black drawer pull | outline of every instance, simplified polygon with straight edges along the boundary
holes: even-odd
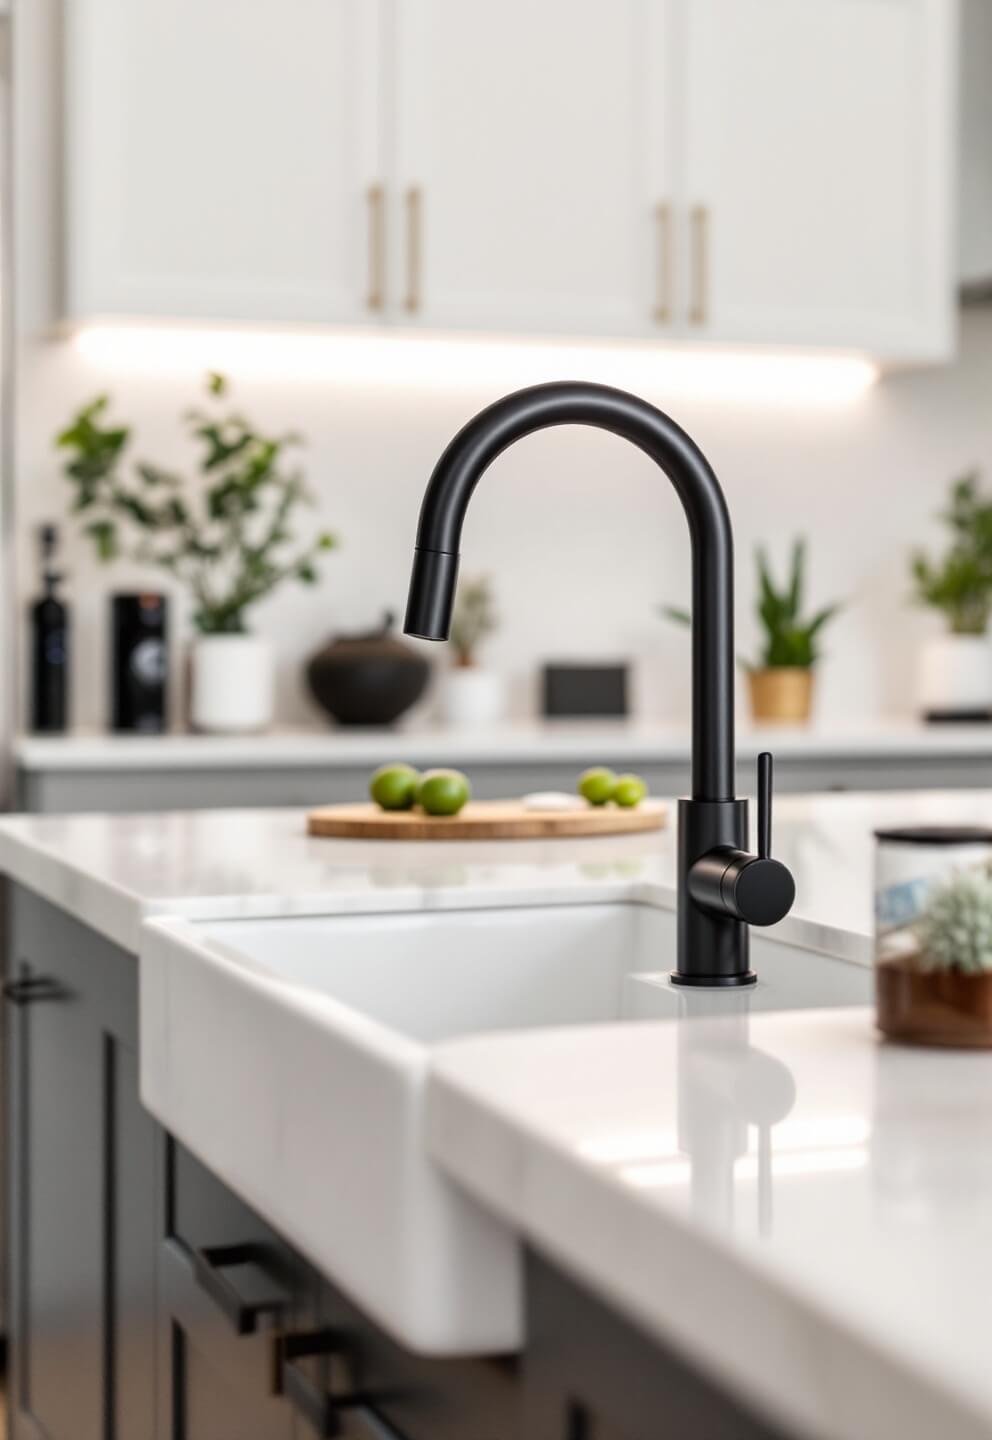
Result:
[[[377,1412],[368,1407],[363,1407],[353,1412],[354,1416],[358,1421],[368,1440],[403,1440],[402,1436],[388,1424],[382,1418]]]
[[[191,1251],[192,1265],[197,1284],[206,1292],[229,1321],[239,1336],[256,1333],[259,1318],[266,1314],[276,1316],[285,1308],[287,1301],[285,1295],[274,1295],[255,1300],[246,1299],[236,1288],[224,1272],[231,1267],[247,1265],[261,1265],[263,1258],[261,1246],[246,1244],[208,1247]]]
[[[2,989],[3,998],[10,1004],[21,1005],[48,1000],[65,999],[68,993],[63,985],[53,977],[40,975],[36,976],[24,976],[4,982]]]
[[[349,1434],[356,1434],[359,1430],[371,1440],[402,1440],[401,1436],[374,1410],[354,1379],[352,1353],[346,1341],[331,1329],[302,1334],[288,1335],[281,1341],[279,1371],[281,1391],[308,1422],[320,1440],[332,1440],[341,1433],[342,1411],[348,1411]],[[343,1394],[334,1394],[314,1383],[295,1361],[312,1356],[327,1356],[344,1362],[347,1374],[346,1389]]]

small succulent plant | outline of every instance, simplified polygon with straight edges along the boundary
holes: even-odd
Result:
[[[475,665],[479,644],[497,629],[499,623],[496,611],[492,582],[488,576],[466,577],[459,584],[450,630],[450,642],[456,658],[456,664],[462,667]]]
[[[937,888],[930,898],[925,911],[915,926],[920,949],[915,963],[917,968],[926,972],[954,970],[967,974],[992,973],[992,876],[982,870],[966,870],[956,874]]]

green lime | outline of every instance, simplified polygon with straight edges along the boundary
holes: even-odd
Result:
[[[578,793],[592,804],[597,806],[605,804],[612,798],[616,781],[615,773],[605,767],[594,767],[583,772],[578,781]]]
[[[470,787],[466,776],[457,770],[445,769],[436,769],[426,772],[422,777],[417,793],[417,801],[427,814],[438,816],[452,816],[458,814],[470,797]]]
[[[378,768],[370,779],[369,790],[371,799],[383,809],[389,811],[408,810],[414,805],[421,776],[414,768],[404,764],[390,764]]]
[[[612,797],[617,805],[626,808],[634,808],[644,799],[648,792],[648,788],[643,779],[635,774],[622,774],[616,778]]]

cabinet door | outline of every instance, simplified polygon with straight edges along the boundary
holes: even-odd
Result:
[[[711,337],[751,342],[781,342],[866,347],[880,355],[938,355],[951,347],[952,279],[950,248],[953,6],[945,0],[692,0],[686,10],[686,211],[683,218],[689,258],[687,309],[693,330]]]
[[[340,1411],[342,1424],[341,1440],[520,1440],[518,1364],[515,1356],[445,1359],[413,1355],[387,1336],[328,1281],[321,1285],[321,1323],[326,1332],[337,1338],[351,1358],[351,1373],[367,1404]],[[340,1394],[334,1375],[314,1369],[312,1380],[327,1394]]]
[[[66,100],[68,303],[72,315],[119,314],[290,321],[352,320],[378,313],[371,273],[377,224],[372,187],[379,185],[379,0],[171,0],[165,5],[128,0],[74,0],[66,9]]]
[[[783,1431],[748,1410],[689,1368],[675,1352],[669,1352],[535,1254],[528,1254],[526,1263],[528,1344],[524,1364],[521,1440],[690,1440],[787,1440]]]
[[[176,1440],[291,1440],[294,1419],[286,1400],[274,1394],[276,1338],[271,1330],[263,1329],[257,1334],[240,1335],[197,1277],[192,1256],[176,1240],[164,1241],[160,1252],[159,1285],[164,1330],[160,1367],[162,1383],[159,1395],[167,1416],[162,1432]],[[231,1285],[249,1283],[240,1277],[231,1279]]]
[[[8,1005],[11,1212],[10,1255],[13,1268],[12,1302],[11,1407],[15,1434],[54,1440],[103,1440],[105,1367],[103,1312],[104,1289],[103,1218],[104,1180],[104,1055],[82,998],[66,987],[57,967],[21,964],[13,977],[20,986],[37,982],[38,992]]]
[[[293,1406],[279,1390],[279,1344],[281,1334],[315,1330],[317,1306],[316,1282],[287,1246],[252,1212],[189,1153],[168,1138],[163,1145],[164,1203],[158,1252],[159,1336],[159,1434],[177,1440],[289,1440],[296,1432]]]
[[[102,1440],[111,1432],[131,1440],[153,1440],[155,1340],[155,1125],[138,1101],[136,1034],[137,991],[135,959],[27,891],[11,889],[6,992],[9,1161],[10,1358],[8,1396],[13,1432],[20,1440]]]
[[[462,0],[397,0],[396,219],[391,225],[391,268],[398,314],[433,326],[568,333],[647,333],[664,326],[671,311],[671,183],[665,118],[668,0],[506,0],[484,12]]]

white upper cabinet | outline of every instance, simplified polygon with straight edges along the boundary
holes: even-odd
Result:
[[[928,355],[949,349],[952,283],[951,231],[953,159],[951,74],[952,7],[941,0],[688,0],[685,61],[685,241],[688,265],[686,311],[691,330],[719,339],[862,347],[881,355]]]
[[[285,321],[353,321],[375,315],[375,210],[382,181],[380,119],[381,41],[377,0],[72,0],[66,5],[67,299],[71,314],[147,314]]]
[[[69,315],[166,315],[258,321],[375,322],[436,329],[645,337],[852,349],[899,361],[938,358],[952,349],[956,0],[386,0],[72,0],[66,5],[67,293]]]
[[[655,248],[665,240],[653,229],[673,223],[654,217],[671,188],[664,78],[669,51],[668,4],[657,0],[506,0],[483,6],[459,0],[396,0],[396,216],[392,271],[397,276],[399,311],[432,326],[553,332],[628,333],[648,329],[665,280]]]

